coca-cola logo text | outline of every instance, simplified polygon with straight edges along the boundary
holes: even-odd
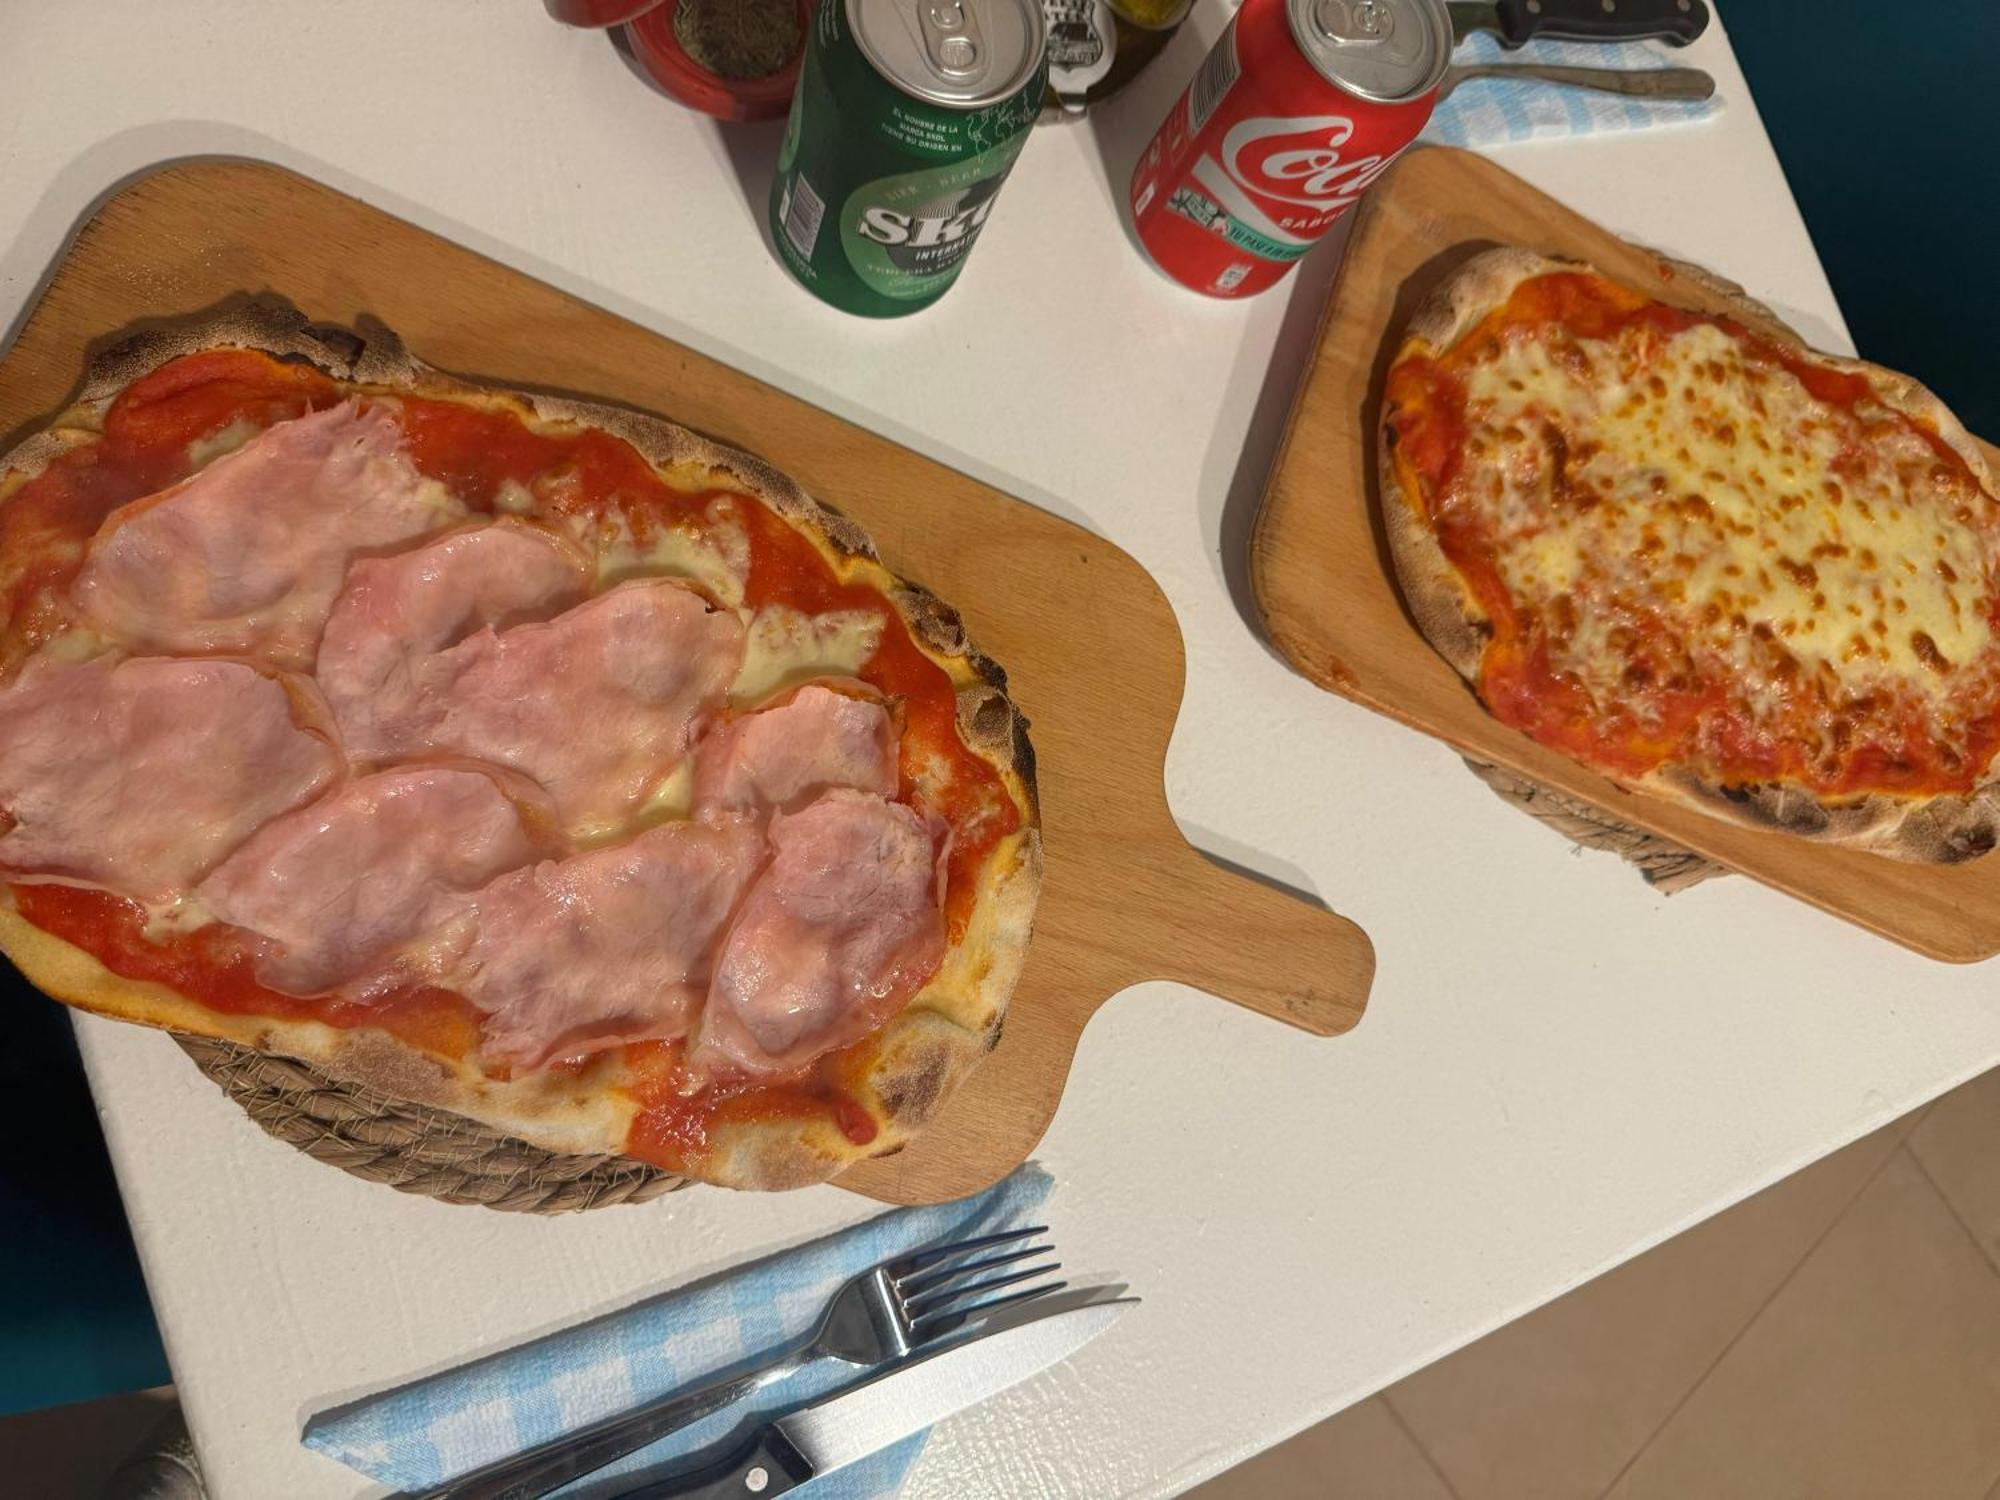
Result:
[[[1346,160],[1339,151],[1354,134],[1354,121],[1341,115],[1304,118],[1248,118],[1232,126],[1223,138],[1221,154],[1222,165],[1236,182],[1262,196],[1324,212],[1341,209],[1364,191],[1398,155],[1369,154]]]

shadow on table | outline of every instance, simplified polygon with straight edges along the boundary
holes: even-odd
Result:
[[[751,122],[710,121],[717,143],[737,179],[749,214],[769,248],[767,204],[786,121],[781,117],[774,120]],[[626,67],[645,87],[680,110],[690,108],[660,86],[635,56],[622,26],[609,32],[609,40]]]

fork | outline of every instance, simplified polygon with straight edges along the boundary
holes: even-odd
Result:
[[[532,1500],[773,1384],[824,1358],[867,1367],[899,1359],[1002,1307],[1048,1295],[1065,1287],[1063,1281],[1035,1281],[1060,1269],[1060,1262],[1027,1263],[1054,1252],[1050,1244],[1022,1245],[1048,1228],[1038,1225],[968,1239],[890,1259],[853,1277],[833,1295],[813,1333],[761,1365],[690,1392],[668,1396],[605,1418],[455,1478],[421,1495],[418,1500]]]

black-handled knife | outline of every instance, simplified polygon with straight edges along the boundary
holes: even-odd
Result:
[[[1656,40],[1683,46],[1701,36],[1709,21],[1709,10],[1702,0],[1448,0],[1455,44],[1477,30],[1495,33],[1505,49],[1515,49],[1536,38],[1604,42]]]
[[[1074,1306],[968,1339],[792,1413],[761,1429],[747,1445],[713,1466],[643,1485],[619,1495],[616,1500],[771,1500],[819,1476],[873,1454],[1064,1359],[1100,1333],[1137,1301],[1126,1297]]]

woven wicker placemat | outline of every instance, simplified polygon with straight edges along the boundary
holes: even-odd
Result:
[[[685,1185],[683,1177],[620,1156],[554,1154],[452,1113],[393,1098],[367,1088],[336,1080],[307,1064],[216,1039],[177,1034],[176,1039],[198,1067],[268,1133],[318,1160],[365,1179],[445,1201],[519,1212],[560,1213],[652,1199]]]
[[[1613,819],[1596,808],[1498,766],[1464,757],[1465,765],[1503,799],[1583,847],[1614,852],[1630,863],[1649,884],[1669,895],[1714,877],[1732,874],[1729,868],[1675,843]]]

